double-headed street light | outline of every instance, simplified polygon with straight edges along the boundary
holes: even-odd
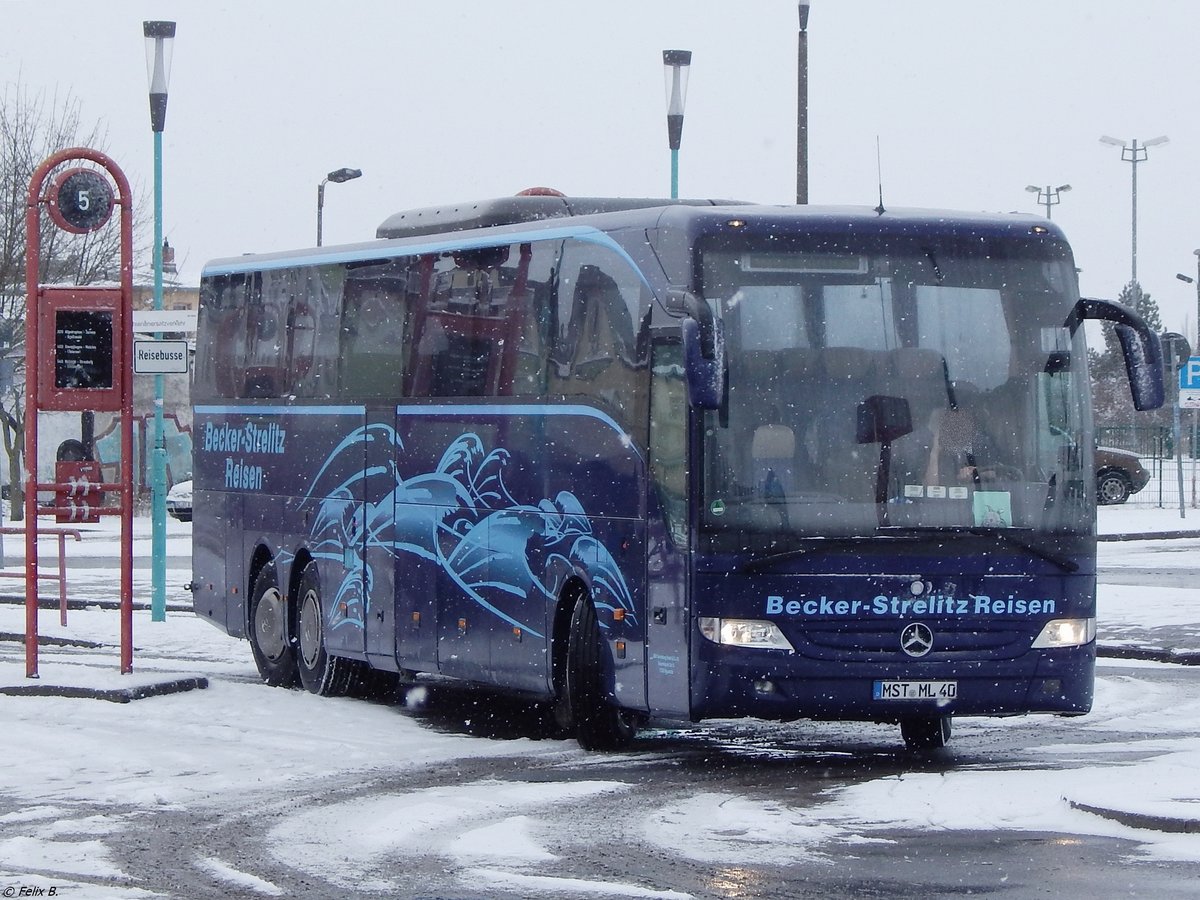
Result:
[[[689,50],[664,50],[663,55],[667,108],[667,117],[669,148],[671,152],[671,199],[678,199],[678,153],[681,141],[688,78],[692,54]]]
[[[1060,203],[1060,194],[1072,190],[1071,184],[1064,184],[1056,187],[1048,185],[1044,188],[1034,185],[1028,185],[1025,191],[1038,194],[1038,203],[1046,207],[1046,216],[1048,219],[1052,218],[1051,207]]]
[[[1128,143],[1110,136],[1105,135],[1100,137],[1101,142],[1109,145],[1121,147],[1123,161],[1130,162],[1132,167],[1132,244],[1131,267],[1131,282],[1137,282],[1137,164],[1147,160],[1147,148],[1168,142],[1168,137],[1164,135],[1146,141],[1141,144],[1135,139]]]
[[[317,246],[322,246],[322,231],[324,196],[325,185],[327,182],[342,183],[362,176],[362,170],[344,167],[330,172],[318,185],[317,204],[317,225],[316,242]]]
[[[1176,278],[1183,282],[1191,284],[1195,282],[1197,297],[1197,341],[1195,345],[1198,350],[1200,350],[1200,249],[1192,251],[1197,258],[1197,274],[1195,278],[1181,273],[1176,274]]]
[[[165,126],[168,88],[176,23],[172,21],[144,21],[143,28],[149,89],[149,99],[154,147],[154,309],[163,309],[162,158],[162,136]],[[151,597],[152,621],[165,621],[166,541],[166,456],[163,413],[164,391],[163,374],[155,374],[154,445],[151,461],[152,590]],[[155,337],[161,339],[159,332]]]

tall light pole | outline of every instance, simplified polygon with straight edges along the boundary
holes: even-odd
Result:
[[[154,310],[163,309],[162,211],[162,136],[165,126],[168,87],[176,23],[172,21],[144,21],[143,26],[149,88],[149,101],[154,142]],[[165,621],[166,537],[166,456],[163,415],[164,391],[163,374],[155,374],[154,445],[151,461],[152,519],[152,579],[151,616],[153,621]],[[162,333],[154,335],[161,340]]]
[[[342,183],[362,176],[362,170],[342,167],[329,173],[318,185],[317,204],[317,225],[316,242],[317,246],[322,246],[323,209],[325,184],[329,182]]]
[[[1100,138],[1101,143],[1120,147],[1123,161],[1130,162],[1132,167],[1132,231],[1131,282],[1137,282],[1137,164],[1148,159],[1147,148],[1168,142],[1168,136],[1160,136],[1139,144],[1135,138],[1130,143],[1105,135]]]
[[[800,0],[798,9],[799,15],[798,56],[797,135],[797,205],[808,204],[808,62],[807,27],[809,14],[810,0]]]
[[[671,199],[678,199],[678,153],[681,141],[688,78],[692,54],[689,50],[663,50],[663,56],[667,107],[667,118],[669,145],[671,153]]]
[[[1071,184],[1064,184],[1059,186],[1055,187],[1047,185],[1044,190],[1040,187],[1035,185],[1028,185],[1025,191],[1038,194],[1038,203],[1046,207],[1046,218],[1052,219],[1051,207],[1060,203],[1060,194],[1072,190]]]

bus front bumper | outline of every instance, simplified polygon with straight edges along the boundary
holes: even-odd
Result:
[[[1083,715],[1093,706],[1095,642],[1080,647],[1030,652],[1018,660],[932,660],[928,662],[897,664],[806,660],[794,654],[714,648],[695,661],[692,674],[692,711],[694,719],[745,717],[780,720],[804,718],[855,721],[891,722],[917,715],[967,715],[996,716],[1036,713]],[[878,683],[936,684],[941,697],[925,699],[876,699],[883,691]],[[952,700],[946,697],[946,683],[954,684]]]

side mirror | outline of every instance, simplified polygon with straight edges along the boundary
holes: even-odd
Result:
[[[1143,411],[1160,408],[1164,404],[1163,355],[1160,339],[1137,313],[1122,304],[1112,301],[1093,298],[1080,298],[1064,324],[1073,333],[1082,320],[1096,320],[1112,322],[1122,349],[1133,402],[1136,410]]]
[[[699,327],[700,348],[703,358],[712,360],[715,350],[714,344],[715,318],[708,303],[690,291],[678,288],[669,288],[666,297],[666,309],[676,316],[685,316],[696,322]]]
[[[725,350],[723,329],[704,300],[693,293],[673,287],[667,292],[666,305],[668,311],[685,317],[681,323],[685,368],[690,402],[696,407],[706,409],[719,409],[723,403],[725,388]]]

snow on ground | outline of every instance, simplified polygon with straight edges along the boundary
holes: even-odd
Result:
[[[1099,507],[1097,511],[1097,532],[1102,535],[1174,531],[1200,531],[1200,508],[1192,508],[1189,501],[1185,506],[1183,518],[1181,517],[1177,498],[1165,500],[1161,507],[1148,497],[1144,500],[1139,499],[1144,495],[1140,494],[1125,504]]]
[[[392,706],[265,688],[258,683],[247,643],[230,638],[189,613],[171,612],[163,623],[140,610],[134,614],[137,675],[204,675],[209,689],[120,704],[87,699],[0,696],[7,746],[0,758],[0,824],[10,836],[0,841],[0,879],[60,886],[119,875],[104,838],[122,827],[122,817],[169,809],[251,809],[296,783],[338,783],[463,759],[522,754],[533,762],[586,759],[573,742],[492,739],[432,731]],[[1158,664],[1103,660],[1093,714],[1058,727],[1082,740],[1045,747],[1046,768],[1004,770],[965,768],[882,777],[828,791],[815,803],[766,802],[733,793],[702,793],[645,809],[633,835],[686,857],[731,863],[819,861],[856,842],[884,840],[886,829],[1018,829],[1121,837],[1136,843],[1145,858],[1200,861],[1200,836],[1127,827],[1075,808],[1072,803],[1181,818],[1200,819],[1200,694],[1181,679],[1141,680],[1139,673]],[[537,867],[556,858],[549,809],[635,789],[621,779],[531,784],[509,778],[476,780],[437,789],[390,792],[311,809],[273,808],[279,860],[299,870],[384,887],[397,858],[415,854],[443,858],[472,886],[514,893],[684,897],[676,892],[543,876]],[[93,607],[71,611],[63,628],[54,609],[39,613],[42,635],[103,643],[100,648],[47,646],[41,651],[42,682],[120,684],[117,613]],[[1200,625],[1200,594],[1193,590],[1105,585],[1100,590],[1101,641],[1137,627]],[[1101,530],[1173,530],[1172,511],[1114,508],[1101,511]],[[197,857],[196,865],[234,888],[270,896],[280,889],[215,857]],[[71,572],[71,596],[102,590],[115,595],[116,565]],[[23,647],[0,640],[0,684],[25,684]],[[1125,565],[1152,551],[1144,544],[1104,543],[1102,565]],[[116,556],[111,526],[97,526],[79,549],[97,559]],[[0,603],[0,633],[24,631],[24,607]],[[168,602],[186,601],[187,568],[170,567]],[[172,523],[169,554],[186,558],[188,526]],[[960,724],[961,730],[1011,728],[1022,720],[972,720]],[[111,805],[128,813],[106,817],[77,811],[77,804]],[[1121,735],[1127,746],[1083,741],[1087,734]],[[88,897],[139,895],[136,890],[109,891],[89,884]],[[139,564],[137,598],[149,595],[145,562]],[[342,834],[339,842],[314,841],[311,834]],[[15,568],[12,539],[6,545],[9,572]],[[1129,750],[1120,763],[1110,762],[1117,748]],[[139,519],[140,543],[149,528]]]

